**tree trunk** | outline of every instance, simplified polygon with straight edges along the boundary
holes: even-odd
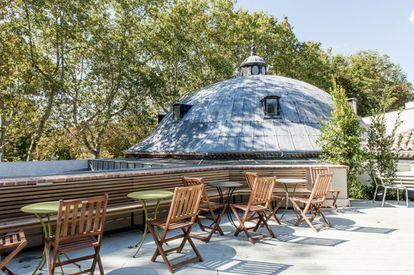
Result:
[[[5,132],[4,113],[4,103],[2,98],[0,98],[0,162],[3,162],[4,156],[4,137]]]
[[[29,147],[26,161],[32,161],[33,159],[34,153],[38,144],[39,141],[44,131],[45,127],[46,124],[51,114],[54,104],[55,96],[56,92],[52,92],[50,96],[49,97],[46,109],[41,118],[37,128],[36,131],[32,137],[30,146]]]

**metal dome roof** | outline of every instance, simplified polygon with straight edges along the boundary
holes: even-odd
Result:
[[[257,158],[304,157],[314,156],[318,154],[320,149],[316,142],[320,133],[321,122],[330,117],[332,109],[330,95],[318,88],[304,82],[279,76],[257,75],[258,76],[237,77],[214,84],[198,91],[184,99],[179,103],[192,105],[188,112],[179,120],[174,120],[172,112],[168,113],[148,138],[126,151],[126,156],[149,157],[215,158]],[[280,117],[270,119],[265,117],[261,101],[265,96],[279,96]]]
[[[259,56],[255,55],[251,55],[243,61],[240,67],[246,66],[254,64],[259,64],[266,65],[266,64],[263,58]]]

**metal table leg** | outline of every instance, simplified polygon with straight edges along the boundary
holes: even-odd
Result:
[[[139,240],[135,245],[131,246],[129,246],[130,249],[135,248],[137,249],[134,255],[133,254],[133,258],[137,258],[136,257],[142,246],[145,240],[147,233],[148,228],[147,225],[147,221],[154,219],[154,221],[157,217],[158,209],[161,202],[161,198],[160,200],[157,200],[153,218],[150,218],[149,215],[147,206],[145,200],[141,200],[141,201],[143,208],[144,213],[145,221],[144,229],[140,239]],[[157,231],[156,231],[157,233],[159,232]]]
[[[223,204],[223,208],[220,214],[219,213],[220,217],[219,219],[221,220],[221,217],[225,214],[232,225],[237,228],[232,217],[232,214],[230,208],[230,200],[236,188],[236,187],[229,188],[228,192],[226,193],[226,197],[224,198],[225,195],[221,187],[216,187],[217,190],[219,194],[219,198],[220,204]]]
[[[46,250],[50,250],[50,243],[45,240],[47,239],[51,239],[53,234],[52,231],[52,227],[51,223],[50,214],[45,214],[46,219],[46,223],[43,218],[43,217],[37,214],[34,215],[39,219],[39,220],[42,226],[44,234],[45,241],[44,244],[44,248],[41,259],[40,260],[38,264],[32,274],[37,274],[37,272],[42,270],[47,263],[46,254],[45,255]],[[69,256],[65,253],[61,253],[69,260],[70,260]],[[61,273],[64,274],[63,266],[60,266]],[[79,268],[82,266],[76,263],[72,263]],[[59,263],[61,261],[61,257],[59,254],[58,259]],[[46,267],[49,269],[49,266]]]
[[[288,185],[285,183],[283,183],[285,190],[286,201],[285,204],[285,212],[281,215],[280,220],[282,220],[287,210],[288,210],[290,198],[289,200],[289,196],[290,197],[288,189]],[[295,195],[298,183],[294,184],[293,192],[292,193],[292,197],[296,196]],[[295,214],[298,218],[298,215],[296,211],[294,211]]]
[[[226,201],[226,214],[228,219],[233,226],[237,228],[234,221],[232,217],[232,214],[230,208],[230,199],[231,199],[234,192],[236,188],[234,187],[228,190]]]

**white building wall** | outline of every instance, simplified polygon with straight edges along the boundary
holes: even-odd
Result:
[[[402,133],[412,129],[414,129],[414,100],[413,102],[409,102],[405,104],[405,109],[401,111],[401,125],[397,128],[397,133]],[[392,111],[394,112],[389,112],[385,114],[386,123],[387,127],[387,133],[391,133],[392,129],[393,129],[397,119],[398,113],[398,111]],[[363,122],[367,125],[371,125],[372,116],[368,116],[370,117],[366,117],[362,118]]]

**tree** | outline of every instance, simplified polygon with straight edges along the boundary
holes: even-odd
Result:
[[[398,154],[402,138],[402,134],[397,134],[397,128],[401,125],[400,112],[398,114],[395,122],[391,131],[387,127],[384,110],[386,107],[390,97],[382,99],[379,106],[374,110],[374,114],[371,119],[371,122],[367,130],[367,141],[366,148],[368,160],[368,172],[374,171],[372,169],[377,169],[385,183],[392,183],[396,177],[398,158]],[[372,176],[375,176],[371,173]]]
[[[380,105],[383,98],[388,97],[387,105],[383,107],[385,112],[398,109],[400,107],[404,106],[404,103],[412,99],[412,85],[407,81],[406,76],[402,71],[399,65],[391,62],[390,58],[386,55],[381,55],[375,51],[364,51],[346,57],[340,56],[335,57],[333,62],[336,82],[345,89],[348,97],[354,97],[358,99],[358,103],[361,116],[371,115],[371,111],[375,109]]]
[[[345,90],[335,83],[331,93],[333,108],[332,115],[329,121],[324,122],[321,129],[321,134],[318,141],[322,151],[321,158],[325,161],[335,164],[339,164],[348,166],[348,192],[350,197],[357,197],[361,196],[359,185],[357,177],[361,170],[365,156],[362,147],[362,141],[363,129],[358,118],[347,101]]]
[[[0,110],[5,126],[0,143],[6,160],[20,160],[112,157],[120,155],[132,143],[138,142],[155,126],[155,118],[158,111],[168,111],[171,105],[190,93],[211,84],[234,76],[238,67],[247,56],[252,42],[257,44],[258,54],[264,57],[270,67],[269,73],[303,80],[326,90],[330,90],[332,77],[345,89],[348,96],[358,98],[362,115],[368,114],[371,107],[387,92],[392,92],[393,98],[386,111],[401,107],[413,88],[397,65],[391,62],[388,57],[369,52],[346,56],[332,55],[330,51],[323,50],[320,43],[313,41],[299,41],[287,17],[279,20],[264,12],[250,12],[236,7],[233,0],[187,0],[69,1],[42,1],[16,0],[1,4],[0,19]],[[115,138],[116,130],[122,140]]]
[[[145,97],[142,93],[145,88],[143,84],[143,71],[147,65],[142,59],[145,54],[140,48],[141,43],[137,35],[140,29],[142,18],[146,15],[135,11],[137,11],[137,2],[102,4],[92,6],[82,23],[87,29],[78,29],[80,39],[78,45],[76,69],[69,72],[67,92],[60,113],[61,123],[68,132],[77,131],[70,134],[79,138],[90,155],[96,158],[100,158],[105,135],[113,120],[124,114],[133,101],[140,101],[145,102]]]

